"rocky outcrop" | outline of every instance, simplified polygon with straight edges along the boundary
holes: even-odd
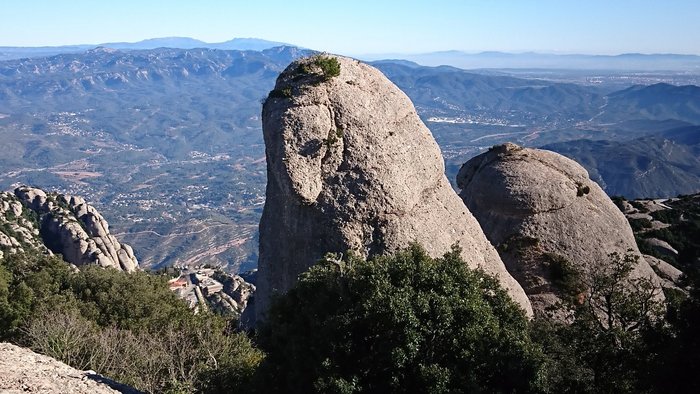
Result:
[[[206,294],[207,300],[214,309],[226,314],[231,314],[240,317],[246,308],[256,289],[254,285],[245,281],[241,276],[228,274],[223,272],[218,272],[215,278],[219,280],[223,287],[221,291]]]
[[[640,256],[632,231],[625,217],[598,185],[590,180],[585,169],[574,161],[550,151],[523,148],[513,144],[499,145],[465,163],[459,172],[457,182],[463,201],[477,218],[489,240],[496,246],[509,271],[519,282],[528,294],[536,312],[542,312],[559,300],[562,290],[553,285],[562,268],[553,265],[572,264],[572,268],[584,275],[594,270],[604,269],[610,260],[608,254],[616,252],[622,255],[629,251]],[[631,277],[649,277],[659,286],[660,281],[646,260],[641,257]]]
[[[130,246],[119,242],[109,231],[108,223],[94,208],[79,197],[47,193],[40,189],[23,186],[14,190],[14,201],[7,192],[4,196],[13,201],[7,204],[15,217],[19,217],[18,223],[31,223],[28,219],[21,218],[22,212],[28,211],[28,217],[34,218],[33,227],[26,227],[26,234],[21,237],[25,243],[36,241],[36,248],[49,249],[55,253],[60,253],[66,261],[77,266],[96,264],[105,267],[111,267],[129,272],[135,271],[138,267],[138,262]]]
[[[29,393],[62,394],[94,394],[121,393],[136,394],[141,392],[127,386],[112,381],[91,371],[80,371],[50,357],[35,353],[28,349],[19,347],[8,343],[0,343],[0,392],[10,394]]]
[[[642,255],[646,261],[652,268],[662,282],[662,286],[665,288],[677,288],[682,285],[682,279],[683,273],[678,269],[665,261],[650,255]]]
[[[5,192],[0,192],[0,259],[7,253],[17,253],[32,250],[47,254],[52,254],[44,245],[40,236],[39,225],[37,219],[38,217],[34,211],[24,206],[20,201],[13,193]]]
[[[246,281],[242,276],[228,273],[216,268],[202,268],[192,271],[188,268],[181,271],[179,276],[169,281],[169,287],[181,298],[185,300],[193,310],[208,309],[216,311],[222,314],[239,318],[246,309],[256,290],[255,285]]]
[[[256,305],[257,317],[264,317],[269,297],[276,292],[285,292],[296,282],[297,276],[328,252],[341,253],[351,250],[363,256],[372,256],[391,252],[417,241],[432,255],[443,255],[455,242],[462,246],[464,259],[470,267],[479,267],[496,276],[509,293],[526,311],[530,311],[530,305],[521,287],[508,273],[494,248],[488,241],[474,218],[451,188],[445,176],[441,153],[430,132],[421,121],[408,97],[376,69],[353,59],[338,57],[324,57],[328,63],[337,58],[340,66],[339,76],[332,76],[322,69],[324,58],[315,57],[293,62],[279,77],[263,108],[263,130],[266,148],[268,182],[265,205],[260,225],[260,247]]]

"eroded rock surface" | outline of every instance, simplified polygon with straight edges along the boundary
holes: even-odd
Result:
[[[112,381],[91,371],[80,371],[50,357],[38,354],[28,349],[7,343],[0,343],[0,392],[9,394],[30,393],[61,394],[100,394],[123,393],[136,394],[141,392],[127,386]]]
[[[423,245],[432,256],[442,255],[456,242],[463,248],[463,257],[470,267],[479,267],[496,276],[509,293],[526,311],[530,311],[530,305],[521,287],[508,273],[494,248],[488,241],[474,218],[451,188],[445,176],[441,153],[431,133],[421,121],[408,97],[376,69],[353,59],[339,57],[340,75],[326,80],[312,58],[304,59],[291,64],[281,75],[263,107],[263,129],[266,146],[268,180],[265,206],[260,226],[259,274],[256,297],[257,317],[263,317],[271,294],[286,291],[296,282],[297,276],[328,252],[341,253],[351,250],[364,256],[389,253],[416,241]]]
[[[1,221],[8,223],[0,234],[0,246],[9,245],[5,250],[11,252],[25,250],[28,246],[46,252],[60,253],[66,261],[77,266],[96,264],[105,267],[111,267],[129,272],[135,271],[138,267],[138,261],[131,247],[118,241],[109,231],[109,225],[96,209],[80,197],[45,192],[41,189],[23,186],[15,189],[14,194],[2,193],[0,212],[2,217]],[[5,231],[8,227],[12,231]]]
[[[585,169],[574,161],[550,151],[523,148],[513,144],[499,145],[465,163],[458,173],[457,183],[461,191],[460,195],[470,211],[474,213],[489,240],[496,246],[509,271],[526,290],[536,312],[543,312],[558,301],[562,291],[552,284],[554,279],[553,264],[561,264],[564,259],[585,275],[595,269],[604,269],[610,261],[608,254],[615,252],[623,255],[629,251],[640,256],[632,231],[625,217],[598,185],[590,179]],[[658,286],[661,282],[645,259],[641,258],[631,276],[651,278]]]

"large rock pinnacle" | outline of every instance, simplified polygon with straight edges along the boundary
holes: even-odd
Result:
[[[268,176],[265,206],[260,226],[259,278],[256,305],[258,317],[264,317],[270,296],[276,292],[284,293],[294,285],[298,276],[328,252],[343,253],[349,250],[367,257],[391,252],[417,241],[434,257],[446,253],[455,242],[462,246],[464,259],[470,267],[479,267],[496,276],[514,299],[530,314],[531,308],[522,288],[508,273],[494,248],[487,240],[477,222],[451,188],[444,174],[444,165],[440,150],[430,132],[421,121],[408,97],[376,69],[353,59],[328,56],[339,60],[340,74],[331,78],[324,77],[317,57],[295,61],[281,75],[263,107],[263,129],[266,148]]]
[[[660,286],[660,281],[646,260],[642,258],[628,222],[622,213],[596,183],[591,181],[585,169],[576,162],[556,153],[544,150],[523,148],[513,144],[498,145],[465,163],[458,173],[457,184],[461,191],[460,195],[470,211],[474,213],[489,240],[497,247],[509,271],[523,287],[528,294],[536,313],[543,312],[558,302],[562,292],[553,285],[552,264],[567,261],[584,276],[594,270],[604,269],[611,264],[609,254],[616,253],[622,255],[629,252],[641,257],[632,274],[632,278],[647,277]]]

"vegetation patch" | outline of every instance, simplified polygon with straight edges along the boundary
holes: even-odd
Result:
[[[196,315],[168,289],[166,277],[140,272],[129,274],[116,270],[90,266],[75,271],[59,258],[35,253],[11,254],[0,260],[0,340],[19,343],[80,369],[91,369],[116,380],[150,393],[237,392],[246,388],[263,355],[244,334],[232,332],[230,328],[233,323],[205,311]]]
[[[300,64],[295,71],[295,74],[292,79],[293,81],[297,81],[309,76],[317,77],[316,83],[324,82],[340,75],[340,64],[337,58],[330,56],[320,54],[314,56]]]
[[[554,253],[547,252],[542,255],[544,262],[547,267],[552,285],[554,286],[567,296],[572,297],[576,296],[585,290],[585,285],[580,271],[576,268],[574,264],[564,257]]]
[[[629,218],[628,220],[633,231],[637,232],[638,231],[642,231],[646,229],[652,228],[652,223],[649,219],[645,218]]]
[[[342,127],[338,127],[337,129],[333,130],[334,129],[329,130],[329,133],[327,138],[323,140],[324,145],[326,145],[327,149],[329,149],[334,146],[338,141],[342,140],[344,134],[343,129]]]
[[[539,248],[539,239],[533,237],[525,236],[515,235],[510,237],[505,241],[501,243],[498,247],[499,252],[512,252],[516,254],[521,257],[526,253],[528,249],[535,248]]]
[[[270,310],[268,320],[260,331],[259,342],[268,354],[260,370],[263,381],[261,392],[307,393],[314,392],[340,393],[453,392],[525,392],[536,378],[540,364],[538,353],[528,334],[527,321],[522,311],[498,284],[497,280],[479,271],[471,271],[460,257],[460,251],[456,249],[441,258],[433,259],[421,248],[415,245],[390,257],[380,257],[370,261],[351,256],[343,260],[330,256],[301,276],[298,285],[286,295],[276,300]]]
[[[580,182],[576,182],[577,190],[577,196],[580,197],[581,197],[590,193],[590,187],[587,185],[585,185]]]

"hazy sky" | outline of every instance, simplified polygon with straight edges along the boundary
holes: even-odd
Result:
[[[313,49],[352,55],[379,53],[414,53],[452,49],[471,51],[497,50],[518,52],[527,51],[604,54],[615,54],[628,52],[700,54],[700,0],[451,0],[414,1],[352,0],[299,1],[251,0],[246,1],[170,0],[157,1],[141,0],[0,0],[0,46],[29,46],[136,41],[148,38],[171,36],[187,36],[210,42],[225,41],[235,37],[254,37],[286,42]]]

